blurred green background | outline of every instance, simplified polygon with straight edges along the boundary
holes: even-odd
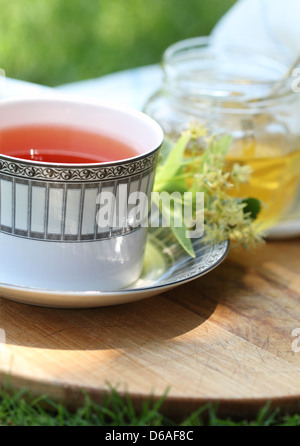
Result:
[[[224,13],[234,4],[236,0],[0,0],[0,68],[4,69],[8,77],[29,81],[51,86],[92,78],[120,70],[159,62],[165,48],[176,41],[186,38],[209,34],[213,26]]]

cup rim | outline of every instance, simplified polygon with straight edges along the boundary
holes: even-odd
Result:
[[[54,103],[72,105],[84,105],[105,108],[126,114],[141,120],[151,125],[153,129],[157,132],[159,143],[153,148],[132,157],[124,158],[119,160],[102,162],[72,163],[50,162],[24,159],[0,153],[0,160],[7,160],[10,162],[21,163],[29,166],[42,167],[57,168],[61,169],[72,168],[82,169],[86,168],[97,168],[114,167],[126,164],[130,164],[144,159],[156,153],[162,146],[164,139],[164,133],[160,125],[151,117],[139,110],[128,106],[119,104],[115,102],[105,100],[95,100],[90,98],[72,97],[67,97],[63,95],[54,93],[53,95],[44,95],[36,97],[6,98],[0,100],[0,107],[11,104],[30,103],[34,104],[43,103]]]

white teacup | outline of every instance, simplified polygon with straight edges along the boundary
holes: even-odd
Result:
[[[120,207],[120,200],[124,200],[124,188],[128,194],[141,190],[150,199],[159,149],[163,140],[163,132],[157,123],[141,112],[127,108],[105,103],[97,103],[56,97],[35,99],[6,100],[0,101],[0,153],[1,149],[1,129],[18,126],[45,125],[63,125],[110,136],[134,147],[137,152],[136,156],[122,160],[102,163],[75,164],[69,163],[52,163],[18,158],[14,156],[0,155],[0,282],[22,286],[53,290],[76,291],[98,290],[103,291],[117,290],[128,286],[138,278],[142,268],[147,232],[147,227],[132,225],[126,219],[123,224],[101,227],[97,221],[102,194],[109,191],[116,195],[116,209]]]

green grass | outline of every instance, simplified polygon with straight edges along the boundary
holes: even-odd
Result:
[[[139,413],[135,410],[130,398],[121,397],[114,389],[105,397],[102,405],[97,404],[86,395],[83,405],[75,411],[69,411],[64,405],[55,403],[52,399],[42,395],[37,398],[32,396],[27,389],[17,390],[8,387],[0,392],[0,426],[300,426],[300,416],[283,414],[276,410],[271,411],[269,403],[258,411],[257,415],[254,419],[246,420],[237,420],[219,417],[217,407],[209,404],[204,406],[179,423],[164,416],[160,411],[161,406],[163,402],[163,398],[154,404],[150,400],[145,402]]]
[[[120,70],[159,62],[165,48],[176,41],[186,38],[208,34],[221,16],[234,4],[236,0],[81,0],[0,0],[0,67],[6,71],[6,76],[52,86],[84,79],[98,77],[105,74]]]

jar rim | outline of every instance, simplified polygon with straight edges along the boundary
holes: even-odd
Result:
[[[226,98],[234,102],[254,103],[270,101],[294,94],[290,78],[285,82],[282,89],[272,96],[272,91],[287,70],[286,64],[263,53],[246,53],[238,47],[229,46],[220,48],[213,45],[212,40],[209,36],[200,36],[176,42],[167,48],[163,54],[162,63],[167,88],[180,95],[188,93],[197,98],[212,97],[217,101]]]

